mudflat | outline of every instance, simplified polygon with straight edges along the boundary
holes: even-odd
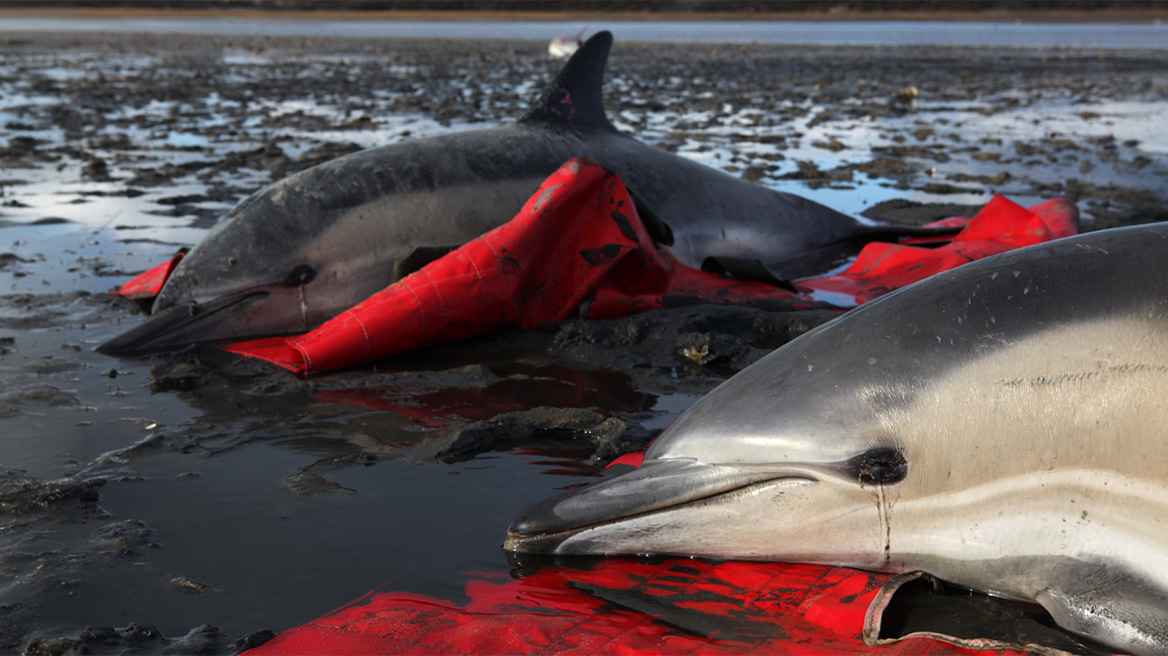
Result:
[[[560,65],[546,57],[546,42],[341,39],[0,31],[0,278],[0,650],[227,653],[319,615],[379,585],[459,600],[467,571],[508,572],[499,544],[512,515],[532,501],[594,476],[611,457],[641,447],[695,399],[775,347],[836,315],[833,311],[693,306],[601,322],[572,320],[440,346],[308,380],[206,348],[125,361],[95,354],[92,348],[142,319],[139,307],[104,292],[197,241],[221,214],[266,183],[338,155],[394,141],[514,120]],[[606,77],[607,111],[616,126],[644,141],[754,181],[871,218],[916,223],[974,211],[996,192],[1026,205],[1059,195],[1079,203],[1084,231],[1168,219],[1168,149],[1161,116],[1168,93],[1168,51],[655,44],[622,43],[619,32]]]

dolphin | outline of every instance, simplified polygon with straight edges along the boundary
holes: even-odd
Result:
[[[1089,233],[994,256],[934,276],[862,306],[778,348],[700,399],[651,445],[640,468],[531,506],[512,522],[503,548],[518,553],[589,554],[667,554],[715,558],[820,563],[891,572],[922,570],[958,585],[1043,606],[1061,627],[1119,649],[1136,652],[1168,652],[1168,344],[1168,222]]]
[[[224,216],[175,268],[152,306],[152,316],[140,325],[98,347],[101,352],[126,355],[175,348],[194,343],[294,333],[308,331],[452,249],[510,220],[549,175],[574,156],[590,157],[616,173],[638,197],[639,212],[682,263],[698,267],[708,256],[775,262],[820,249],[916,233],[922,229],[870,225],[806,199],[760,186],[642,143],[615,130],[605,115],[601,94],[604,68],[613,39],[609,32],[599,32],[581,47],[516,124],[405,141],[350,154],[294,174],[256,192]]]

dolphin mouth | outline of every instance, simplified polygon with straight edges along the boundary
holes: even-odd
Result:
[[[196,343],[210,341],[209,335],[218,335],[222,340],[237,337],[220,330],[235,318],[233,313],[225,312],[247,302],[258,300],[269,295],[267,291],[253,289],[219,297],[208,303],[195,306],[173,306],[152,315],[138,326],[98,346],[95,350],[106,355],[123,356],[132,356],[184,347]]]
[[[740,493],[750,488],[780,480],[800,479],[809,483],[818,481],[803,470],[756,468],[706,464],[687,459],[671,459],[646,462],[636,469],[589,487],[570,491],[530,506],[515,517],[508,530],[502,549],[514,553],[550,554],[560,553],[559,548],[566,540],[585,531],[637,517],[666,511],[697,502],[706,502]]]

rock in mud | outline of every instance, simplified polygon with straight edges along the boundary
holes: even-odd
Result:
[[[156,393],[169,391],[188,392],[200,389],[210,381],[212,376],[207,367],[195,360],[187,361],[161,365],[151,370],[151,390]]]
[[[356,491],[324,478],[318,474],[308,471],[301,471],[284,479],[284,486],[293,493],[302,496],[315,496],[339,494],[352,494]]]
[[[575,446],[586,445],[592,446],[607,459],[626,452],[643,450],[654,434],[638,426],[582,408],[559,408],[541,407],[529,410],[505,413],[488,420],[474,423],[454,429],[445,438],[436,438],[430,441],[437,448],[434,457],[448,462],[466,459],[482,452],[516,448],[527,444],[553,441],[570,442]]]
[[[9,417],[21,412],[21,408],[26,406],[59,407],[77,406],[81,403],[76,397],[50,385],[37,385],[0,395],[0,418]]]
[[[213,586],[183,576],[179,576],[171,579],[169,583],[173,587],[184,591],[196,593],[210,592],[216,590]]]
[[[70,638],[56,637],[52,638],[34,638],[24,650],[24,656],[72,656],[91,653],[81,641]]]
[[[238,654],[257,647],[266,643],[275,637],[275,633],[269,629],[264,629],[249,634],[237,640],[229,645],[230,652],[234,654]]]
[[[713,363],[730,361],[742,353],[747,347],[741,340],[732,336],[714,335],[703,333],[690,332],[679,335],[675,343],[675,351],[687,365],[695,364],[701,366]]]
[[[132,623],[123,628],[103,627],[90,627],[82,630],[76,638],[68,637],[34,638],[25,649],[25,655],[50,656],[70,656],[83,654],[104,655],[144,655],[148,654],[179,655],[209,655],[226,653],[228,647],[226,639],[216,627],[205,625],[194,628],[184,636],[168,639],[155,627]]]
[[[0,515],[27,515],[33,513],[52,512],[58,516],[66,515],[81,519],[104,518],[107,514],[98,507],[98,490],[105,481],[101,479],[84,480],[69,478],[46,482],[41,482],[15,471],[0,471]]]
[[[972,218],[981,210],[981,205],[937,203],[923,203],[902,199],[892,199],[877,204],[865,210],[861,215],[867,218],[879,221],[891,221],[920,225],[942,219],[958,216]]]
[[[96,530],[91,539],[91,543],[100,550],[106,552],[111,552],[124,556],[139,556],[144,550],[160,548],[158,543],[153,540],[154,530],[148,527],[140,520],[127,519],[109,524]]]

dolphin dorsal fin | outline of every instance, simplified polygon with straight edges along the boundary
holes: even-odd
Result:
[[[609,31],[600,31],[581,45],[543,92],[540,97],[518,121],[522,124],[563,129],[616,131],[605,115],[601,90],[605,65],[614,39]]]

